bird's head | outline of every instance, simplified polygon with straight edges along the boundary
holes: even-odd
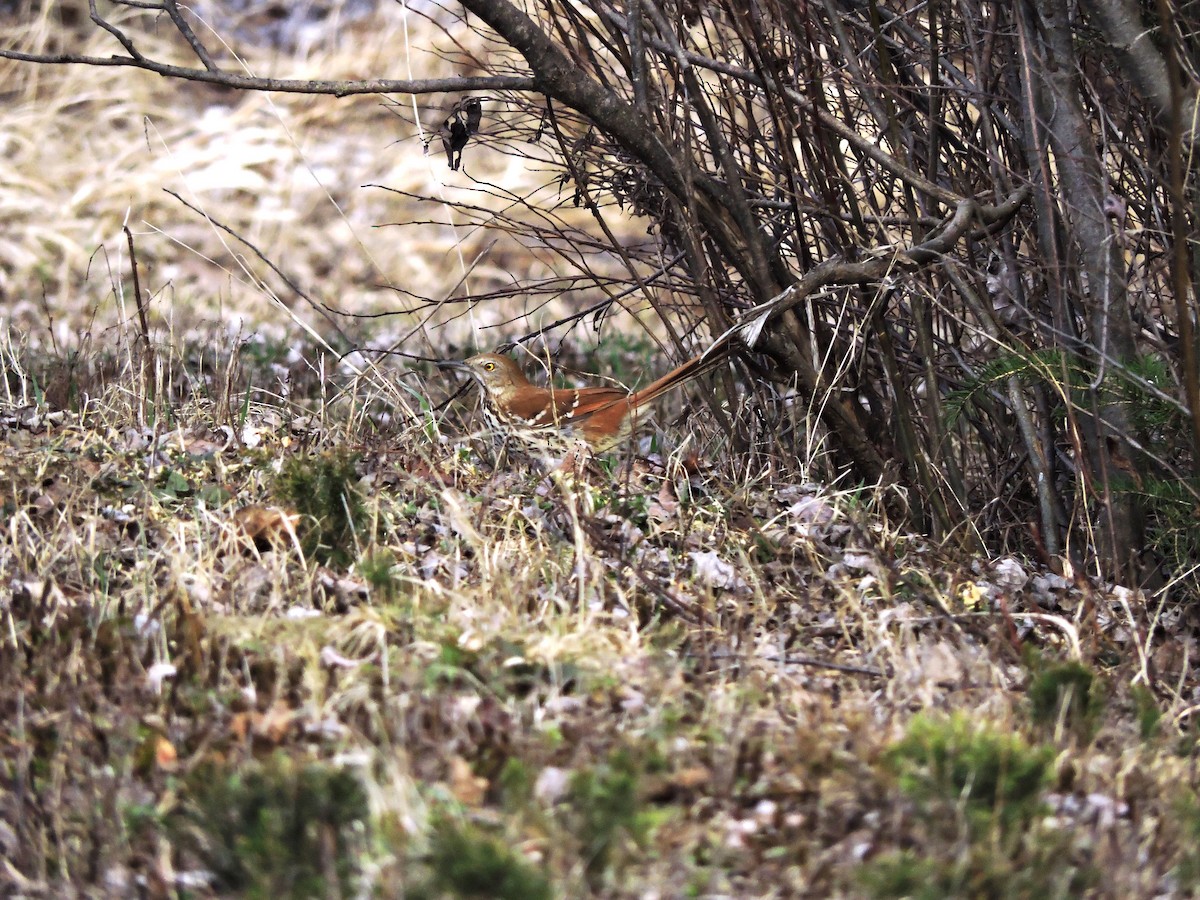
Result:
[[[477,381],[486,393],[495,397],[503,397],[519,387],[528,385],[528,381],[516,362],[505,356],[493,353],[486,353],[471,357],[464,361],[456,361],[440,363],[441,367],[464,371]]]

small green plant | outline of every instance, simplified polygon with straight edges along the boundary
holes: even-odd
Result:
[[[367,797],[356,775],[348,770],[318,763],[299,763],[280,752],[265,761],[230,769],[222,765],[203,765],[188,775],[181,789],[181,806],[166,825],[176,844],[196,854],[216,877],[220,887],[251,898],[350,896],[358,864],[358,852],[365,841],[368,813]]]
[[[1195,528],[1198,504],[1196,498],[1200,493],[1200,478],[1159,479],[1144,477],[1142,483],[1142,495],[1147,511],[1147,533],[1146,540],[1149,559],[1157,558],[1162,568],[1178,578],[1180,587],[1191,592],[1193,597],[1200,596],[1200,571],[1195,568],[1194,561],[1200,557],[1200,530]]]
[[[448,895],[458,898],[484,898],[488,900],[550,900],[554,895],[546,877],[505,844],[474,827],[445,819],[436,823],[432,834],[429,861],[431,875],[428,884],[413,891],[413,897],[436,897]]]
[[[345,450],[333,450],[311,457],[295,457],[286,462],[276,480],[275,491],[284,504],[296,510],[302,517],[298,530],[304,552],[319,562],[344,567],[354,559],[356,540],[369,525],[364,503],[357,487],[358,476],[356,471],[357,455]]]
[[[505,808],[511,812],[516,812],[526,807],[532,801],[534,790],[534,777],[526,763],[515,757],[510,757],[503,765],[498,779]]]
[[[934,860],[920,857],[910,851],[899,851],[873,861],[860,872],[860,882],[870,896],[880,898],[911,898],[915,900],[933,900],[954,895],[947,890],[950,888]]]
[[[1093,672],[1077,660],[1044,665],[1034,662],[1035,671],[1028,688],[1031,718],[1037,725],[1056,730],[1060,725],[1082,739],[1087,740],[1094,735],[1104,708],[1104,699],[1101,686]]]
[[[1071,860],[1070,832],[1042,827],[1042,794],[1051,773],[1052,748],[1031,746],[1017,735],[999,734],[975,725],[963,714],[944,719],[917,716],[910,725],[907,735],[887,752],[886,763],[898,779],[899,789],[920,808],[919,834],[913,838],[922,853],[906,850],[884,854],[861,868],[856,877],[869,896],[883,898],[985,897],[990,898],[1075,897],[1087,888],[1095,873]]]
[[[973,844],[960,854],[923,856],[911,851],[899,851],[886,854],[866,865],[860,874],[860,883],[870,897],[900,900],[943,900],[947,898],[986,898],[990,900],[1070,900],[1084,895],[1097,881],[1094,871],[1077,868],[1066,861],[1067,848],[1062,834],[1045,835],[1044,843],[1030,847],[1027,856],[1007,856],[985,842]]]
[[[377,549],[361,558],[357,565],[358,572],[369,587],[386,601],[394,601],[401,583],[396,576],[396,560],[393,553],[386,549]]]
[[[1200,886],[1200,802],[1195,795],[1190,793],[1185,795],[1175,803],[1174,811],[1180,833],[1181,859],[1174,872],[1182,895],[1192,896]]]
[[[1142,685],[1135,685],[1132,694],[1139,731],[1142,740],[1148,741],[1159,735],[1162,712],[1152,691]]]
[[[1080,387],[1088,381],[1092,374],[1079,358],[1057,348],[1005,352],[981,367],[973,378],[966,380],[961,388],[948,392],[945,402],[948,426],[952,427],[990,390],[1014,377],[1028,384],[1046,383],[1061,384],[1065,380],[1067,388]]]
[[[1031,747],[1017,735],[1000,735],[976,727],[965,715],[955,715],[946,721],[918,715],[911,723],[907,735],[888,752],[888,764],[898,776],[902,792],[920,804],[964,804],[969,814],[987,822],[997,816],[1003,825],[1029,823],[1041,809],[1041,795],[1049,777],[1054,751],[1047,747]]]
[[[613,754],[607,762],[593,768],[580,770],[573,776],[568,794],[570,827],[580,843],[587,877],[594,882],[612,864],[614,854],[624,834],[640,847],[652,823],[652,817],[642,809],[638,789],[639,771],[628,751],[622,750]]]

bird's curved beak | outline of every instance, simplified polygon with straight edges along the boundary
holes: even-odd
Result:
[[[465,362],[457,360],[436,361],[436,366],[442,369],[462,371],[470,374],[471,369]]]

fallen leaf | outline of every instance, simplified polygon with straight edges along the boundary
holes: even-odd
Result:
[[[146,673],[148,683],[155,693],[161,693],[162,684],[165,679],[173,676],[178,672],[175,665],[168,663],[158,663],[150,667]]]
[[[155,748],[155,760],[159,768],[165,771],[173,771],[177,766],[178,757],[176,749],[166,737],[159,735],[156,741]]]
[[[693,562],[693,576],[704,585],[715,588],[729,590],[743,590],[747,588],[747,584],[737,573],[733,565],[722,559],[715,551],[693,552],[689,554]]]
[[[653,521],[662,522],[677,517],[679,510],[679,502],[674,491],[674,487],[671,482],[665,480],[656,497],[650,504],[647,510],[647,517]]]
[[[673,775],[670,780],[675,787],[686,790],[694,789],[709,783],[712,779],[712,771],[704,766],[692,766],[680,770]]]
[[[269,743],[277,745],[282,743],[287,736],[297,718],[297,714],[282,701],[277,701],[255,724],[255,736]]]
[[[461,757],[455,756],[450,761],[450,785],[451,791],[457,800],[467,806],[476,807],[481,805],[484,801],[489,784],[487,779],[475,775],[469,763]]]
[[[300,520],[299,514],[276,507],[267,507],[256,505],[250,505],[237,510],[233,515],[233,520],[242,537],[260,552],[266,552],[272,549],[291,544],[296,541],[295,527]]]

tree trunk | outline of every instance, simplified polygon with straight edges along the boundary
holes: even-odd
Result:
[[[1113,368],[1129,364],[1137,354],[1124,277],[1125,265],[1116,230],[1105,211],[1106,179],[1089,120],[1081,104],[1082,87],[1072,41],[1072,31],[1065,0],[1026,0],[1019,6],[1023,71],[1030,80],[1026,87],[1035,122],[1040,123],[1053,160],[1047,168],[1058,177],[1060,213],[1067,224],[1070,246],[1067,258],[1075,260],[1075,310],[1087,326],[1087,354],[1095,375],[1083,391],[1079,409],[1085,458],[1076,461],[1084,477],[1079,489],[1093,492],[1103,511],[1096,521],[1100,531],[1096,545],[1100,570],[1105,576],[1133,582],[1137,577],[1137,561],[1144,544],[1144,514],[1138,497],[1130,490],[1119,490],[1124,470],[1137,465],[1138,453],[1129,442],[1131,427],[1128,412],[1105,383]],[[1061,344],[1071,344],[1071,334],[1052,335]]]

